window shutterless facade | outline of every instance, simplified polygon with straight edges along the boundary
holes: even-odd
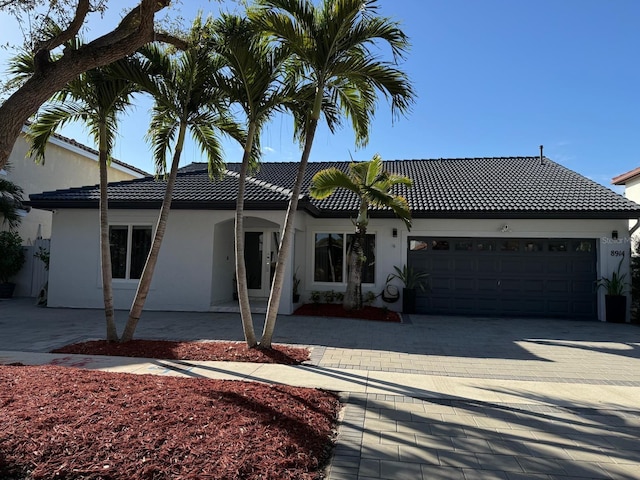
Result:
[[[315,233],[314,240],[314,281],[324,283],[347,283],[347,273],[348,263],[347,258],[350,245],[354,236],[353,234],[341,233]],[[375,283],[375,234],[367,234],[364,247],[363,247],[366,260],[363,267],[362,278],[362,283]]]
[[[152,226],[122,225],[111,225],[109,229],[110,244],[112,267],[112,275],[114,279],[140,279],[152,242]]]

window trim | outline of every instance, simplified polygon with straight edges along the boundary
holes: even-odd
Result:
[[[348,277],[347,274],[347,242],[346,235],[355,235],[354,231],[327,228],[311,231],[311,266],[310,271],[311,275],[312,285],[322,287],[327,287],[346,286]],[[316,254],[316,235],[321,234],[343,235],[343,254],[342,277],[345,280],[341,282],[333,282],[319,281],[315,280]],[[367,231],[366,235],[370,235],[374,236],[375,246],[376,263],[377,265],[378,236],[377,231]],[[363,282],[362,285],[372,287],[376,285],[376,283],[367,283]],[[376,279],[377,271],[376,265],[374,264],[374,269],[373,278]]]

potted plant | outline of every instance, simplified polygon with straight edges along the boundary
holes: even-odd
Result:
[[[292,295],[294,304],[295,303],[299,303],[300,299],[299,287],[300,285],[301,279],[297,277],[297,268],[296,271],[293,276],[293,293]]]
[[[620,273],[623,259],[621,259],[616,270],[612,273],[611,277],[602,277],[597,286],[605,288],[605,316],[607,322],[622,323],[626,322],[626,303],[627,299],[626,294],[627,285],[626,278],[626,273]]]
[[[414,268],[404,265],[401,270],[398,266],[394,266],[395,272],[388,275],[386,282],[396,279],[400,280],[403,284],[403,291],[402,295],[403,307],[402,309],[403,313],[415,313],[416,298],[417,290],[424,292],[426,288],[425,280],[429,277],[429,274],[425,272],[416,272]]]
[[[0,298],[11,298],[15,288],[15,283],[11,283],[9,280],[20,271],[25,261],[24,251],[22,247],[22,238],[15,232],[4,231],[0,233]]]

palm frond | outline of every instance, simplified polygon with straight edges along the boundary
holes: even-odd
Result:
[[[331,168],[325,169],[315,174],[312,180],[309,191],[312,197],[319,199],[324,199],[331,195],[336,189],[341,188],[352,191],[357,194],[360,191],[358,185],[346,174],[342,171],[332,166]]]

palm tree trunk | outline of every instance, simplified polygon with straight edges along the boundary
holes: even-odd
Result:
[[[283,233],[279,250],[277,264],[271,288],[263,332],[260,344],[261,348],[271,348],[273,335],[283,287],[286,262],[290,254],[292,246],[294,229],[294,221],[305,172],[314,138],[318,122],[318,116],[313,116],[310,120],[305,139],[304,147],[300,162],[294,187],[291,196],[286,214]]]
[[[186,133],[186,123],[182,121],[180,128],[167,185],[156,228],[151,248],[146,261],[143,271],[122,337],[120,341],[125,342],[132,340],[134,333],[143,310],[150,287],[157,260],[166,229],[178,167]]]
[[[363,246],[366,238],[366,231],[358,229],[349,248],[348,259],[348,278],[343,305],[346,310],[357,310],[362,309],[363,305],[362,300],[362,270],[365,259]]]
[[[236,204],[235,231],[235,261],[238,296],[240,310],[245,340],[249,348],[254,348],[257,344],[250,307],[246,274],[244,236],[244,214],[243,216],[245,186],[249,160],[251,154],[253,139],[256,129],[255,123],[250,123],[249,128],[248,135],[244,150],[239,178],[238,193]]]
[[[109,234],[108,211],[108,194],[107,187],[108,183],[107,164],[106,131],[106,123],[101,123],[100,128],[99,164],[100,190],[100,234],[101,266],[102,282],[106,324],[106,331],[107,341],[112,342],[118,341],[117,328],[115,324],[112,283],[112,269]]]

